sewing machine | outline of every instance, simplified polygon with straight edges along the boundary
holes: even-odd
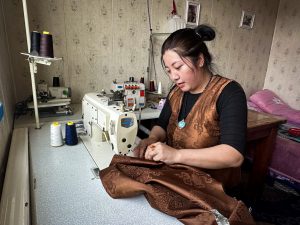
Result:
[[[84,126],[88,135],[95,141],[109,142],[113,151],[117,154],[128,154],[133,148],[138,129],[136,115],[132,111],[125,109],[124,105],[122,101],[117,101],[113,100],[110,96],[96,93],[89,93],[84,96],[82,102],[82,106],[83,118]]]
[[[144,108],[146,106],[145,89],[145,85],[142,83],[137,82],[132,78],[131,77],[130,81],[120,82],[116,82],[118,81],[114,80],[111,86],[111,92],[113,92],[115,96],[119,96],[119,100],[123,100],[124,101],[124,105],[126,109],[133,109],[133,111],[136,109]]]

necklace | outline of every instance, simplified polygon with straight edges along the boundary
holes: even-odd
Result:
[[[186,124],[185,119],[187,115],[184,114],[186,114],[186,110],[187,106],[188,97],[187,95],[183,95],[186,97],[184,99],[184,96],[182,100],[184,100],[184,104],[183,111],[184,109],[183,114],[183,118],[182,120],[178,122],[178,126],[180,130],[181,129],[184,128]]]
[[[188,97],[187,95],[183,95],[187,97],[184,98],[184,96],[182,100],[184,101],[183,104],[184,102],[183,110],[183,114],[184,116],[182,120],[178,122],[178,125],[179,129],[183,129],[186,125],[185,118],[187,117],[186,112]]]
[[[178,125],[179,129],[183,129],[186,125],[185,118],[187,117],[186,112],[187,105],[188,99],[188,95],[185,95],[183,96],[182,101],[185,101],[182,103],[183,109],[183,114],[184,116],[182,120],[178,121]],[[209,80],[204,89],[202,92],[203,93],[207,88],[211,81],[213,76],[211,75]],[[185,96],[185,99],[184,97]]]

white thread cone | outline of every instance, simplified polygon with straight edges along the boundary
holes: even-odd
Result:
[[[163,83],[159,82],[157,92],[158,94],[162,94],[162,84]]]
[[[50,142],[51,146],[55,147],[62,146],[63,144],[63,139],[61,127],[61,124],[57,123],[59,122],[55,122],[51,124],[50,133],[50,137],[51,141]]]

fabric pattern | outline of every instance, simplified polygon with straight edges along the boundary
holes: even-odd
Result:
[[[255,223],[246,206],[241,202],[225,194],[221,184],[215,180],[208,174],[194,167],[179,164],[169,165],[159,162],[119,155],[115,155],[113,158],[109,167],[100,171],[99,174],[103,185],[108,194],[113,198],[124,198],[144,194],[151,206],[171,216],[175,217],[184,224],[191,225],[213,225],[218,224],[216,220],[217,214],[219,219],[225,216],[231,225],[249,225]]]
[[[220,136],[219,118],[216,107],[216,103],[222,91],[227,84],[231,82],[231,80],[215,74],[208,86],[198,99],[185,120],[187,125],[181,129],[178,126],[178,119],[183,97],[183,92],[177,87],[172,90],[169,96],[172,111],[167,130],[167,144],[177,149],[188,148],[195,149],[211,147],[219,144]],[[232,187],[237,185],[240,181],[241,176],[240,172],[240,168],[225,168],[227,169],[211,170],[205,170],[224,185],[224,187]]]
[[[224,88],[231,80],[225,78],[218,75],[214,75],[212,79],[208,86],[198,99],[193,107],[190,112],[185,119],[187,125],[182,129],[178,127],[178,118],[182,103],[183,96],[184,92],[183,92],[177,87],[172,90],[169,96],[172,113],[169,122],[167,130],[167,144],[177,149],[184,148],[201,148],[214,146],[219,143],[220,134],[219,121],[216,107],[216,103],[220,94]]]

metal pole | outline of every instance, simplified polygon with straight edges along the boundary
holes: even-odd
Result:
[[[34,106],[35,116],[36,124],[36,128],[38,129],[40,128],[39,119],[39,115],[37,103],[36,86],[35,80],[35,76],[34,74],[36,65],[34,61],[29,60],[29,64],[31,77],[32,90]],[[22,0],[23,6],[24,19],[25,25],[27,42],[28,52],[29,54],[30,50],[31,42],[30,37],[30,33],[28,20],[27,5],[26,0]]]

